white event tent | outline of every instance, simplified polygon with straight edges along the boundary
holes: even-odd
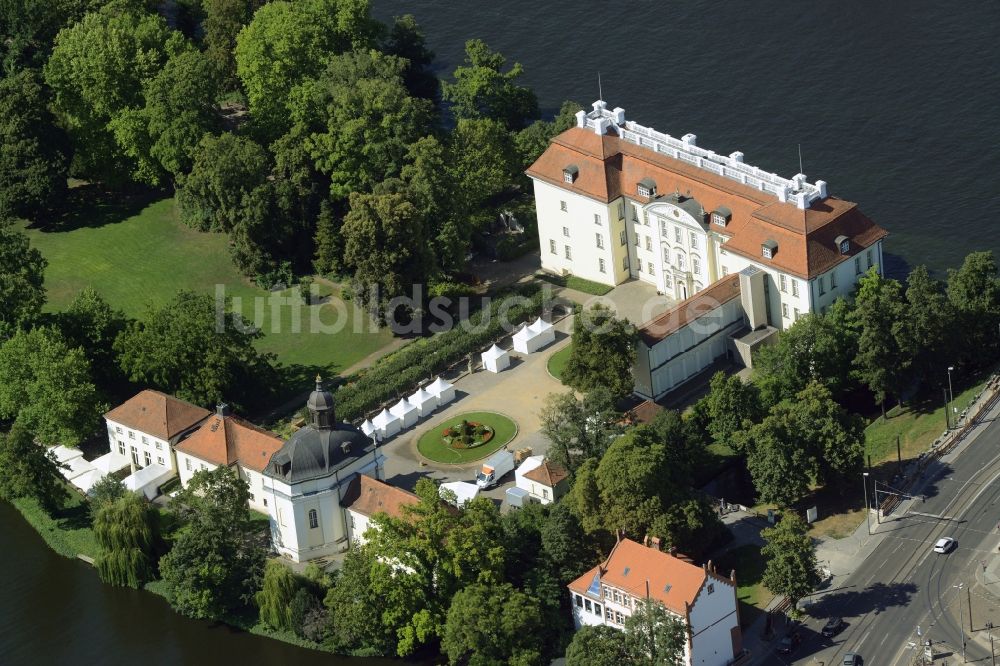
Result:
[[[440,485],[439,493],[444,500],[443,491],[448,490],[455,494],[456,500],[454,505],[459,508],[463,507],[477,496],[480,489],[476,484],[458,481],[459,482],[447,482]]]
[[[413,394],[408,399],[409,403],[416,407],[421,418],[428,416],[435,410],[438,405],[438,398],[421,387]]]
[[[399,419],[402,428],[408,428],[414,425],[417,421],[419,416],[417,407],[411,404],[406,398],[402,398],[390,411],[392,415]]]
[[[159,491],[159,486],[165,482],[175,474],[170,469],[154,463],[138,470],[123,480],[122,483],[127,489],[137,493],[142,493],[147,499],[151,500],[155,498]]]
[[[498,373],[510,366],[510,360],[509,353],[495,344],[481,355],[484,367],[491,372]]]
[[[437,403],[439,407],[451,402],[455,396],[455,390],[452,384],[438,376],[431,385],[426,388],[428,392],[437,398]]]
[[[555,332],[553,326],[539,317],[536,321],[529,325],[527,325],[513,335],[513,346],[515,351],[526,354],[535,352],[549,344],[555,340]]]
[[[372,437],[374,432],[375,434],[376,428],[370,419],[365,419],[365,421],[361,424],[360,429],[367,437]]]
[[[373,424],[377,433],[381,438],[385,439],[394,435],[400,431],[401,425],[400,420],[386,409],[383,409],[381,413],[376,416],[373,420]]]

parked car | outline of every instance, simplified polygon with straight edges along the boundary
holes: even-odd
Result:
[[[934,545],[933,549],[934,553],[945,554],[954,549],[958,542],[954,538],[948,537],[942,537]]]
[[[859,666],[864,662],[859,654],[849,652],[844,655],[843,666]]]
[[[826,637],[832,637],[838,633],[844,628],[845,624],[844,620],[839,617],[832,617],[827,622],[822,629],[821,634]]]
[[[801,641],[801,636],[797,631],[793,631],[782,638],[777,648],[780,653],[785,654],[790,654],[798,646]]]

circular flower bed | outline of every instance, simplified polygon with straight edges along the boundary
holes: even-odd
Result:
[[[442,440],[447,446],[457,449],[471,449],[482,445],[490,441],[495,433],[493,428],[484,424],[463,419],[461,422],[444,428],[442,432]]]
[[[463,412],[440,425],[426,430],[418,439],[417,449],[421,456],[431,461],[449,464],[463,464],[479,460],[487,457],[510,442],[517,435],[517,424],[508,417],[495,412]]]

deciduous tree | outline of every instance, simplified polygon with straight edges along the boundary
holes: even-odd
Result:
[[[615,664],[624,665],[629,663],[629,653],[626,647],[623,632],[608,625],[590,625],[581,627],[574,636],[565,653],[566,666],[605,666],[609,664]]]
[[[21,70],[9,76],[0,78],[0,216],[33,217],[40,211],[58,206],[66,194],[70,147],[68,138],[63,130],[56,125],[56,119],[48,109],[48,94],[33,70]]]
[[[498,52],[492,51],[482,40],[474,39],[466,42],[465,48],[466,56],[464,63],[453,71],[454,82],[445,82],[443,86],[443,98],[450,103],[453,113],[461,119],[489,118],[503,123],[507,129],[517,130],[538,116],[538,101],[532,89],[517,84],[517,80],[523,73],[523,67],[517,62],[506,72],[502,71],[506,63],[506,58]]]
[[[352,192],[371,192],[378,183],[400,175],[410,146],[429,129],[432,107],[428,100],[410,96],[403,79],[408,61],[372,50],[343,53],[330,58],[325,69],[317,78],[308,80],[291,92],[288,106],[295,128],[318,171],[329,178],[331,195],[337,200],[346,200]]]
[[[664,607],[660,602],[653,600],[640,600],[625,623],[625,645],[632,663],[648,663],[654,666],[679,666],[683,661],[687,638],[687,629],[684,623]]]
[[[86,287],[76,296],[67,309],[58,315],[58,325],[69,347],[77,347],[81,349],[89,362],[95,382],[99,388],[106,392],[119,386],[124,378],[115,356],[113,346],[117,336],[126,328],[127,320],[123,312],[113,307],[94,288]]]
[[[0,418],[16,420],[44,444],[76,446],[95,432],[104,406],[100,400],[92,379],[90,366],[83,351],[78,348],[70,348],[61,334],[54,328],[35,328],[28,332],[20,331],[0,346]]]
[[[470,242],[470,226],[461,222],[466,218],[467,211],[459,209],[460,201],[455,196],[455,184],[448,163],[448,154],[445,146],[435,136],[428,136],[420,139],[410,146],[401,174],[414,203],[423,218],[425,227],[430,235],[438,268],[447,275],[463,269]]]
[[[395,17],[384,45],[381,50],[388,54],[406,59],[408,63],[404,75],[405,84],[411,95],[434,101],[440,96],[440,81],[431,69],[435,54],[426,47],[426,37],[412,14]]]
[[[229,91],[237,89],[239,81],[236,75],[236,65],[234,53],[238,34],[243,27],[249,23],[255,11],[264,4],[266,0],[203,0],[202,5],[206,17],[202,23],[204,34],[205,56],[211,64],[223,90]]]
[[[260,591],[256,593],[255,598],[259,611],[260,620],[268,626],[276,630],[293,631],[297,629],[292,617],[291,604],[300,588],[295,576],[287,566],[275,560],[267,561],[264,572],[263,583]]]
[[[263,335],[251,326],[240,314],[226,311],[223,304],[216,304],[210,296],[190,291],[180,291],[172,301],[160,307],[151,308],[144,319],[130,323],[114,344],[120,365],[132,381],[141,382],[198,404],[210,407],[223,399],[235,405],[253,404],[267,394],[272,377],[271,356],[257,351],[253,343]]]
[[[543,553],[553,568],[560,583],[565,584],[573,580],[594,564],[595,554],[593,547],[588,543],[579,521],[566,502],[560,502],[555,504],[541,528],[540,536]]]
[[[370,18],[368,0],[303,0],[298,2],[277,1],[268,3],[255,12],[250,23],[241,30],[237,38],[235,52],[236,70],[246,92],[252,119],[261,137],[267,141],[275,140],[292,126],[286,106],[293,88],[307,79],[317,76],[323,71],[330,56],[354,49],[365,49],[373,46],[379,25]]]
[[[852,319],[859,331],[858,348],[855,364],[861,381],[869,388],[885,414],[885,401],[889,395],[898,396],[902,390],[910,360],[903,351],[899,341],[900,322],[905,321],[905,302],[902,287],[898,281],[882,277],[873,267],[860,280]]]
[[[42,446],[36,443],[34,437],[22,424],[15,422],[9,432],[5,433],[0,432],[0,498],[8,501],[25,497],[35,498],[50,515],[61,507],[68,496],[56,459]]]
[[[116,500],[99,504],[94,517],[94,533],[101,550],[94,562],[102,581],[113,585],[139,588],[154,577],[156,568],[156,551],[159,539],[158,516],[143,496],[132,492],[125,492]]]
[[[766,563],[761,582],[773,593],[786,596],[792,601],[792,607],[796,608],[796,602],[813,591],[820,581],[814,545],[812,540],[808,535],[808,527],[803,519],[793,512],[785,512],[776,527],[763,530],[761,534],[767,543],[760,549]]]
[[[258,527],[252,523],[248,505],[249,493],[248,484],[239,478],[232,469],[224,466],[211,470],[199,470],[171,504],[185,524],[178,533],[171,550],[160,561],[160,573],[167,587],[167,597],[173,607],[183,614],[195,618],[218,619],[251,603],[255,592],[259,589],[265,561],[265,538]]]
[[[963,330],[962,360],[974,363],[982,358],[985,350],[995,348],[1000,317],[1000,279],[993,251],[973,252],[966,256],[961,267],[948,271],[947,288],[948,300],[958,313],[958,326],[953,322],[949,323],[949,330]]]
[[[537,160],[545,150],[552,138],[576,125],[575,114],[583,108],[573,101],[564,101],[557,115],[552,121],[540,120],[535,121],[517,133],[515,141],[523,166],[527,167]]]
[[[493,586],[477,584],[465,588],[455,594],[449,609],[441,645],[451,664],[475,663],[484,666],[501,666],[509,664],[528,666],[545,663],[542,658],[545,647],[542,643],[543,620],[538,601],[514,588],[508,582]]]
[[[925,266],[920,265],[913,269],[907,278],[905,295],[906,301],[905,326],[903,330],[906,337],[901,343],[905,354],[912,359],[910,364],[911,376],[919,381],[936,376],[941,378],[941,371],[954,361],[954,350],[960,346],[954,344],[956,313],[940,282],[931,278]]]
[[[454,186],[454,200],[459,210],[471,219],[471,223],[478,226],[482,218],[475,215],[491,200],[511,188],[521,169],[520,160],[510,132],[500,123],[491,119],[460,119],[451,134],[449,145],[449,177]],[[493,211],[487,216],[493,220]]]
[[[19,328],[28,326],[37,319],[45,302],[44,275],[48,263],[38,250],[32,247],[26,234],[14,228],[9,222],[0,217],[0,341],[10,337]]]
[[[582,312],[575,318],[572,337],[572,352],[563,373],[564,382],[580,391],[589,391],[600,386],[606,387],[615,397],[623,397],[631,394],[634,384],[632,369],[636,356],[637,333],[634,326],[624,319],[619,319],[608,309],[601,305]]]
[[[573,473],[585,459],[592,458],[599,459],[622,430],[621,413],[616,410],[614,397],[606,387],[598,386],[579,399],[573,391],[547,396],[540,415],[542,430],[551,443],[548,453],[549,458]]]
[[[709,417],[709,431],[716,442],[731,447],[739,453],[745,452],[735,448],[742,440],[733,436],[748,428],[763,418],[763,410],[757,388],[753,384],[743,381],[738,375],[726,376],[721,370],[712,377],[707,402]]]
[[[375,318],[385,320],[394,315],[386,309],[390,300],[398,296],[410,296],[414,285],[426,282],[432,266],[432,258],[427,246],[427,236],[422,217],[406,195],[400,193],[372,194],[353,193],[350,197],[350,209],[344,219],[342,231],[345,241],[344,259],[346,266],[354,271],[355,292]]]

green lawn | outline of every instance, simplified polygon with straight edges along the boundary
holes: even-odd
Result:
[[[865,431],[866,447],[867,453],[875,464],[896,458],[896,436],[900,437],[900,446],[903,459],[913,458],[928,449],[935,439],[943,433],[946,427],[943,396],[937,396],[937,403],[897,406],[887,412],[887,419],[877,418]],[[982,389],[986,382],[979,382],[973,386],[955,394],[954,406],[961,413]]]
[[[737,583],[737,598],[742,604],[740,610],[741,625],[745,628],[750,625],[765,608],[774,595],[769,592],[760,581],[763,575],[765,563],[761,555],[759,546],[748,544],[730,550],[721,556],[716,567],[720,574],[728,576],[731,570],[735,570]]]
[[[565,276],[558,276],[548,273],[540,272],[535,276],[558,286],[569,288],[574,290],[593,295],[601,296],[606,294],[614,288],[608,285],[584,279],[573,275]]]
[[[34,225],[26,230],[33,244],[47,258],[46,285],[50,311],[66,307],[80,290],[91,285],[113,304],[135,318],[141,316],[149,305],[165,304],[181,288],[222,295],[265,333],[258,348],[275,353],[282,364],[297,367],[302,378],[319,371],[335,374],[386,345],[393,338],[389,329],[375,330],[364,315],[358,316],[349,302],[342,309],[328,303],[314,306],[284,304],[278,299],[291,293],[268,294],[237,273],[229,257],[226,235],[196,232],[180,223],[172,197],[151,202],[141,201],[107,203],[91,202],[55,225]],[[324,332],[311,324],[314,320],[328,326],[343,322],[339,332]],[[327,284],[320,293],[332,291]]]
[[[572,344],[570,343],[560,350],[550,356],[547,363],[548,372],[558,380],[562,381],[562,374],[567,364],[572,352]]]
[[[100,549],[93,531],[89,505],[82,498],[75,489],[67,485],[70,496],[64,507],[53,516],[49,516],[34,498],[22,498],[14,500],[13,504],[53,550],[64,557],[74,558],[80,553],[95,559]]]
[[[418,441],[418,450],[424,457],[437,462],[453,464],[467,463],[484,458],[501,448],[515,437],[518,426],[508,417],[492,412],[471,412],[458,415],[424,433]],[[442,431],[449,426],[461,423],[462,420],[490,425],[494,430],[494,437],[484,445],[469,449],[455,449],[446,445],[442,438]]]

